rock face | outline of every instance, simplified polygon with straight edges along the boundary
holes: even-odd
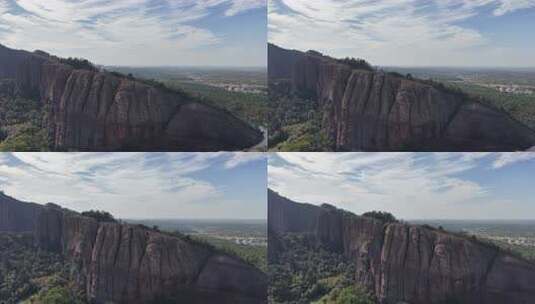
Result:
[[[62,253],[74,269],[73,278],[85,292],[88,301],[92,303],[149,303],[163,296],[174,297],[184,303],[267,303],[267,279],[264,273],[236,258],[216,251],[204,245],[136,225],[113,223],[98,223],[95,219],[82,216],[74,212],[52,205],[43,206],[21,202],[3,195],[0,199],[0,231],[33,231],[36,247]],[[29,218],[34,223],[23,228],[13,224],[21,222]],[[9,216],[4,216],[4,210],[10,210]]]
[[[9,232],[26,232],[34,230],[40,210],[43,208],[41,205],[29,203],[22,203],[6,195],[0,191],[0,231]]]
[[[280,222],[292,222],[299,208],[303,208],[303,213],[314,217],[307,222],[316,224],[313,228],[308,225],[299,226],[299,232],[308,233],[316,237],[317,241],[344,255],[356,265],[356,281],[373,292],[380,304],[394,304],[398,303],[425,304],[444,303],[449,300],[453,303],[489,304],[504,304],[511,303],[520,304],[535,303],[535,265],[482,242],[453,234],[420,226],[396,223],[387,224],[375,219],[357,216],[344,211],[332,208],[316,207],[316,212],[310,213],[311,206],[295,203],[270,191],[268,202],[270,211],[279,215],[273,224],[270,217],[268,223],[270,231],[274,234],[281,234],[297,231],[288,229]]]
[[[292,79],[293,69],[294,65],[303,57],[303,53],[295,50],[288,50],[284,49],[272,44],[268,44],[268,78],[273,79]]]
[[[48,120],[48,129],[53,149],[60,150],[104,151],[130,150],[209,151],[232,150],[242,150],[253,146],[262,140],[261,132],[251,127],[228,112],[193,100],[186,95],[161,87],[155,87],[146,83],[106,72],[76,69],[43,52],[32,53],[10,49],[0,45],[0,79],[14,79],[25,94],[36,98],[46,105]]]
[[[425,150],[430,151],[508,151],[525,150],[535,145],[535,132],[500,110],[478,103],[463,95],[419,81],[380,71],[371,71],[355,69],[332,58],[313,52],[303,53],[281,49],[270,44],[269,55],[270,81],[289,80],[294,90],[315,96],[323,112],[323,127],[332,138],[338,150],[355,151]]]

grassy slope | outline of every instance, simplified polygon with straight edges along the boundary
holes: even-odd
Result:
[[[246,121],[256,126],[267,126],[267,96],[259,94],[236,92],[230,92],[220,88],[190,81],[172,80],[160,80],[168,87],[182,90],[207,102],[226,109]]]

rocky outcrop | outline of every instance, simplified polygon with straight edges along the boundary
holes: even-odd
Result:
[[[280,197],[272,191],[269,196],[269,209],[279,215],[276,221],[291,222],[301,206],[306,214],[316,216],[309,222],[315,222],[316,226],[300,231],[314,236],[319,243],[341,253],[356,265],[356,281],[370,290],[381,304],[409,303],[413,304],[456,303],[485,304],[526,304],[535,302],[535,264],[511,255],[496,247],[477,240],[426,227],[399,223],[384,223],[375,219],[359,216],[329,207],[316,207],[316,212],[310,213],[311,205],[302,205]],[[277,234],[292,232],[277,223],[272,223],[270,217],[268,223],[270,232]]]
[[[69,65],[61,63],[59,59],[40,51],[32,53],[15,50],[0,46],[0,79],[14,79],[25,95],[38,99],[46,106],[48,131],[52,147],[56,150],[105,151],[130,150],[209,151],[232,150],[242,150],[253,146],[262,140],[262,133],[237,118],[227,111],[199,102],[184,94],[140,81],[95,69],[75,69]]]
[[[444,151],[508,151],[525,150],[535,145],[535,131],[515,120],[504,112],[477,102],[462,94],[423,81],[410,79],[392,73],[354,69],[349,65],[315,52],[302,53],[285,50],[270,44],[269,61],[271,81],[289,79],[294,90],[315,96],[323,112],[323,128],[336,144],[336,149],[346,151],[389,151],[393,150]]]
[[[284,49],[272,44],[268,44],[268,79],[292,79],[293,69],[294,65],[303,57],[304,53],[294,50],[288,50]]]
[[[44,206],[20,202],[10,198],[0,200],[0,211],[13,210],[13,205],[17,205],[20,210],[33,209],[32,218],[27,217],[25,213],[10,213],[10,217],[0,216],[0,227],[5,227],[13,223],[28,219],[34,222],[27,227],[14,227],[19,231],[33,231],[36,247],[61,253],[71,265],[73,279],[85,293],[88,301],[92,303],[149,303],[163,297],[172,297],[183,303],[265,303],[267,299],[267,279],[265,274],[239,259],[220,252],[203,244],[136,225],[117,223],[98,223],[95,219],[82,216],[74,212],[52,205]],[[0,231],[16,231],[13,229],[0,229]],[[4,217],[8,219],[4,224]]]
[[[0,232],[24,232],[33,231],[36,224],[39,213],[43,207],[41,205],[30,203],[22,203],[16,200],[0,191]]]
[[[274,232],[309,232],[314,230],[318,225],[319,218],[322,212],[317,206],[308,204],[300,204],[298,205],[270,190],[268,192],[268,210],[269,226],[268,228]]]

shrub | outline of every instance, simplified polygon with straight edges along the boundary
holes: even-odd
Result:
[[[80,58],[68,57],[70,58],[60,58],[59,60],[61,63],[69,65],[76,69],[81,69],[85,70],[96,71],[97,69],[91,62],[86,59]]]
[[[375,303],[373,299],[364,289],[357,286],[352,287],[347,287],[341,290],[335,303],[338,304],[373,304]]]
[[[338,62],[348,65],[354,69],[358,69],[370,71],[374,71],[374,69],[366,60],[358,58],[350,58],[348,57],[343,59],[339,59]]]
[[[373,211],[369,212],[366,212],[361,216],[374,218],[382,221],[386,223],[397,223],[398,221],[391,213],[379,211]]]
[[[81,213],[81,215],[88,217],[94,218],[95,219],[99,222],[117,222],[117,220],[109,213],[105,211],[91,210],[90,211],[86,211]]]
[[[330,294],[322,299],[317,303],[321,304],[375,304],[373,296],[363,288],[359,286],[349,286],[347,287],[333,290]]]

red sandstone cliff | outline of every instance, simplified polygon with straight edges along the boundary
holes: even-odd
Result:
[[[465,96],[441,89],[421,81],[409,79],[380,71],[370,71],[359,69],[354,69],[349,65],[314,52],[305,53],[286,50],[270,44],[269,51],[270,81],[289,80],[296,91],[312,93],[318,101],[323,112],[323,127],[334,141],[338,150],[353,151],[425,150],[432,151],[508,151],[525,150],[535,145],[535,132],[512,118],[504,112],[471,100]]]
[[[0,79],[14,79],[24,94],[37,98],[46,105],[48,120],[48,129],[52,147],[56,150],[77,150],[104,151],[127,150],[210,151],[229,150],[242,150],[253,146],[262,140],[262,133],[226,111],[198,102],[183,94],[160,87],[155,87],[139,81],[96,70],[78,70],[68,65],[60,63],[58,59],[41,52],[32,53],[10,49],[0,45]]]
[[[21,202],[1,194],[0,199],[0,231],[33,231],[36,247],[61,253],[72,266],[74,279],[85,293],[88,301],[92,303],[147,303],[160,296],[173,296],[185,303],[239,303],[248,304],[265,303],[267,299],[267,279],[265,274],[237,258],[218,252],[211,248],[191,241],[135,225],[116,223],[99,223],[92,218],[82,216],[74,212],[52,205],[45,206]],[[20,227],[20,223],[28,219],[28,227]]]
[[[314,235],[321,244],[344,255],[356,264],[356,281],[371,290],[381,304],[395,304],[401,302],[416,304],[427,304],[442,303],[448,299],[456,299],[459,303],[482,304],[522,304],[535,303],[535,265],[482,242],[449,233],[420,226],[397,223],[386,224],[376,219],[357,216],[347,212],[329,207],[315,207],[315,211],[311,213],[312,206],[293,202],[270,191],[268,199],[270,213],[277,216],[268,218],[271,239],[276,239],[276,235],[291,232],[300,232]],[[300,219],[302,225],[288,230],[286,224],[292,222],[300,208],[309,216],[305,219]],[[270,258],[276,258],[276,253],[270,249]]]

